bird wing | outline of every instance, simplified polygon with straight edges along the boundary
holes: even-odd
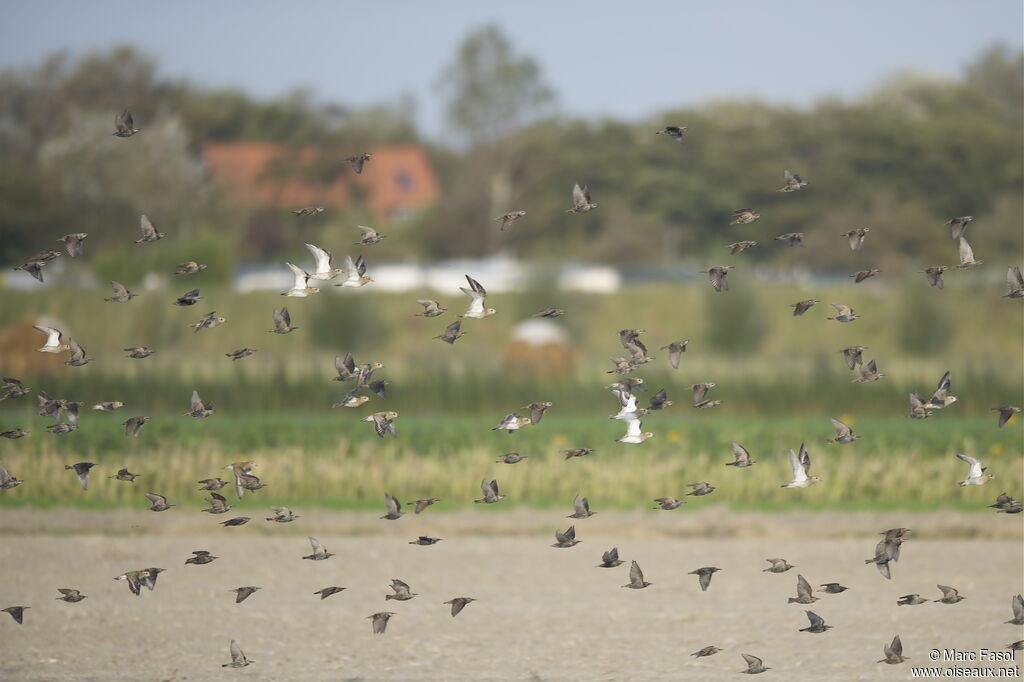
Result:
[[[498,426],[491,430],[499,430],[506,429],[513,422],[516,417],[517,416],[513,413],[504,416]]]
[[[308,275],[304,270],[290,263],[286,263],[286,264],[293,274],[294,278],[294,283],[292,288],[300,290],[307,288]]]
[[[75,361],[85,359],[85,350],[73,339],[69,338],[68,343],[69,349],[68,351],[70,360]]]
[[[795,451],[791,449],[789,452],[789,460],[792,471],[793,479],[794,482],[802,482],[807,480],[807,475],[800,458],[797,455]]]
[[[386,493],[385,496],[386,510],[388,515],[396,516],[400,514],[400,503],[393,497]]]
[[[459,332],[461,328],[461,321],[455,321],[446,328],[444,336],[449,337],[455,337]]]
[[[233,663],[236,662],[245,660],[244,654],[235,640],[231,640],[230,647],[230,651]]]
[[[896,656],[902,656],[903,649],[899,634],[898,636],[897,634],[892,641],[891,645],[888,647],[886,647],[886,656],[888,657],[890,653]]]
[[[641,419],[633,419],[631,420],[627,420],[627,428],[626,435],[627,437],[634,436],[639,436],[642,434],[641,427]]]
[[[637,397],[633,394],[626,392],[620,392],[620,402],[622,406],[621,412],[635,412],[637,408]]]
[[[1015,619],[1019,619],[1024,618],[1024,596],[1018,593],[1012,600],[1012,610]]]
[[[74,469],[83,490],[87,490],[88,479],[89,471],[90,467],[80,467],[76,465]]]
[[[130,572],[124,575],[127,581],[131,592],[135,595],[140,595],[140,581],[137,572]]]
[[[976,458],[959,453],[957,453],[956,457],[969,464],[969,469],[968,478],[978,478],[982,476],[983,470],[981,462]]]
[[[154,226],[144,213],[140,218],[140,228],[143,238],[156,237],[156,231]]]
[[[617,548],[614,548],[608,551],[607,551],[602,554],[602,563],[612,563],[618,560],[618,555]]]
[[[369,238],[374,238],[378,235],[377,231],[373,228],[368,227],[360,225],[357,225],[357,227],[362,233],[364,239]]]
[[[942,400],[948,393],[951,388],[950,373],[947,370],[938,383],[936,391],[933,395],[932,400]]]
[[[62,332],[53,328],[34,325],[33,328],[47,335],[47,340],[43,347],[55,347],[60,345],[60,340],[62,336]]]
[[[357,280],[359,276],[356,266],[350,255],[345,255],[344,268],[347,280]]]
[[[838,437],[850,436],[851,432],[850,428],[845,424],[833,418],[830,420],[835,430]]]
[[[312,547],[313,554],[316,555],[322,554],[324,551],[322,546],[320,542],[315,538],[311,536],[307,536],[310,542]]]
[[[809,474],[811,464],[810,460],[809,453],[806,449],[804,444],[802,442],[798,452],[799,458],[802,466],[806,474]]]
[[[115,281],[111,281],[110,283],[112,287],[115,299],[116,298],[127,296],[127,291],[126,287],[122,284]]]
[[[331,271],[331,254],[325,250],[311,243],[305,243],[306,247],[314,257],[316,264],[315,272],[318,274],[323,274]]]
[[[1019,267],[1013,266],[1008,269],[1007,276],[1007,280],[1009,289],[1014,290],[1024,288],[1024,278]]]
[[[65,244],[68,254],[73,257],[77,257],[82,255],[84,251],[82,241],[85,237],[85,235],[81,233],[73,235],[69,235],[70,239]]]
[[[342,361],[342,365],[340,367],[338,364],[338,360],[336,357],[336,369],[341,373],[342,366],[349,373],[355,373],[355,366],[354,359],[350,352],[347,352]]]
[[[849,247],[853,251],[858,251],[861,245],[862,237],[855,231],[851,231],[848,236]]]
[[[819,628],[824,625],[823,619],[815,613],[809,610],[805,612],[810,622],[811,627],[815,629]]]
[[[837,303],[831,303],[837,312],[837,316],[845,316],[849,315],[853,312],[850,307],[846,305]]]
[[[482,313],[484,310],[484,306],[485,292],[481,292],[474,289],[468,289],[464,287],[460,287],[461,291],[471,297],[471,301],[466,314]],[[470,280],[471,286],[474,280]]]
[[[797,586],[797,593],[799,597],[812,597],[812,589],[810,585],[802,575],[798,575]]]
[[[470,276],[466,275],[467,282],[468,282],[472,290],[478,292],[482,296],[486,296],[486,291],[482,285],[476,280]]]
[[[191,397],[190,402],[191,411],[198,411],[204,409],[204,405],[198,394],[197,390],[193,390]]]
[[[359,276],[362,277],[365,273],[366,269],[366,265],[363,257],[359,256],[355,262],[355,266]]]
[[[589,511],[588,506],[586,500],[577,494],[573,501],[574,513],[579,514],[586,513],[584,512]]]
[[[735,460],[738,462],[742,461],[745,462],[750,462],[750,457],[749,453],[741,444],[734,442],[732,444],[732,450],[734,454]]]
[[[630,583],[640,583],[644,582],[644,577],[642,571],[639,566],[637,562],[633,559],[629,573]]]
[[[287,309],[282,309],[281,311],[274,309],[272,314],[275,330],[284,329],[289,326],[289,322],[285,319],[285,315],[287,315]]]
[[[938,589],[942,591],[944,599],[958,596],[958,590],[952,587],[941,585],[937,585]]]
[[[152,493],[145,493],[145,497],[154,505],[162,505],[166,504],[166,499],[164,496]]]
[[[971,247],[965,238],[961,237],[959,239],[959,253],[961,264],[974,263],[974,255]]]
[[[762,659],[758,658],[758,657],[747,654],[743,653],[745,654],[741,654],[743,658],[748,665],[748,668],[760,667],[764,666],[763,665]]]
[[[579,207],[588,203],[589,203],[584,189],[577,183],[574,186],[572,190],[572,199],[574,207]]]

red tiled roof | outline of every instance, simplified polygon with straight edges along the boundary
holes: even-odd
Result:
[[[364,166],[362,174],[356,175],[346,163],[340,175],[328,184],[320,184],[302,179],[301,175],[319,161],[313,148],[293,151],[273,143],[226,143],[210,142],[203,145],[201,153],[212,178],[225,189],[233,200],[248,204],[293,209],[314,205],[336,208],[349,208],[352,204],[352,185],[358,186],[368,209],[377,221],[384,222],[399,214],[418,212],[435,202],[440,191],[437,176],[423,148],[414,145],[384,146],[368,149],[374,155]],[[341,163],[343,157],[329,161]]]

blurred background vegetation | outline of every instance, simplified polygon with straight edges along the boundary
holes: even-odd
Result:
[[[0,289],[0,370],[37,390],[86,403],[120,399],[128,406],[114,415],[88,412],[78,433],[46,435],[32,396],[0,403],[0,429],[28,427],[29,438],[0,442],[0,458],[20,479],[51,479],[60,465],[86,459],[104,464],[103,476],[126,464],[166,495],[191,495],[191,484],[241,455],[261,461],[276,502],[376,505],[384,488],[472,500],[474,477],[506,476],[516,502],[566,503],[581,485],[608,504],[633,505],[653,495],[678,494],[686,480],[720,479],[732,439],[744,442],[771,473],[739,478],[721,498],[730,504],[784,506],[796,499],[777,487],[789,475],[784,453],[806,439],[833,484],[814,487],[801,499],[818,506],[977,506],[995,489],[957,491],[958,451],[981,455],[1019,498],[1023,430],[1018,419],[999,432],[991,406],[1022,403],[1024,316],[1018,303],[1003,299],[1006,266],[1022,261],[1024,55],[997,45],[977,56],[955,80],[899,73],[857,100],[826,99],[804,108],[737,98],[654,114],[643,122],[566,118],[536,64],[493,26],[469,35],[437,79],[438,94],[447,99],[453,136],[444,142],[420,137],[410,101],[365,110],[318,103],[305,91],[270,101],[166,78],[146,54],[127,46],[76,58],[61,53],[29,68],[0,72],[0,261],[13,267],[69,232],[88,232],[85,257],[45,271],[52,288]],[[288,211],[237,202],[211,179],[199,150],[209,142],[274,142],[295,155],[315,146],[320,160],[301,169],[303,181],[326,188],[347,170],[344,157],[379,145],[412,144],[425,150],[440,179],[437,203],[407,220],[375,225],[391,238],[362,252],[371,264],[508,257],[538,266],[532,285],[487,298],[500,314],[464,325],[467,336],[452,347],[433,340],[467,301],[458,291],[394,294],[375,287],[330,291],[302,300],[234,290],[235,276],[248,268],[308,260],[306,240],[343,255],[371,214],[357,186],[350,205],[299,224]],[[623,354],[616,331],[640,327],[656,361],[639,371],[650,394],[665,386],[676,405],[644,422],[657,436],[641,447],[618,444],[608,358]],[[332,383],[334,358],[350,350],[358,362],[383,361],[375,377],[391,379],[388,396],[355,410],[329,408],[351,384]],[[0,497],[0,503],[139,503],[140,490],[105,481],[85,498],[70,475],[51,486],[25,486]],[[551,273],[564,262],[609,264],[621,271],[626,286],[610,295],[557,290]],[[947,273],[946,290],[930,289],[918,269],[957,261],[946,220],[967,213],[976,217],[967,235],[985,267]],[[547,351],[517,345],[517,324],[548,305],[564,308],[557,361],[533,361]],[[80,369],[34,350],[43,339],[30,327],[41,320],[72,332],[95,360]],[[960,402],[924,423],[904,419],[909,391],[929,395],[946,369]],[[556,403],[546,421],[509,437],[489,430],[504,414],[536,399]],[[866,345],[887,377],[876,384],[853,384],[838,349]],[[398,442],[380,441],[355,417],[386,408],[400,411]],[[834,456],[823,451],[831,416],[843,418],[865,437]],[[601,208],[582,216],[564,214],[573,182],[587,183]],[[718,263],[734,263],[730,292],[715,294],[699,271]],[[714,380],[717,410],[692,410],[687,386]],[[143,132],[129,140],[111,138],[113,115],[128,106]],[[155,245],[134,246],[140,212],[172,236]],[[218,408],[209,421],[181,418],[193,388]],[[272,310],[286,302],[298,332],[269,336]],[[417,297],[440,298],[452,311],[436,320],[415,317]],[[863,317],[849,326],[825,321],[830,301],[846,302]],[[142,294],[126,306],[102,302],[110,278]],[[138,440],[123,438],[120,421],[141,414],[155,416]],[[195,335],[188,326],[211,309],[228,318],[227,325]],[[691,344],[677,372],[658,347],[683,338]],[[779,194],[784,167],[800,173],[810,186],[796,194]],[[559,448],[595,446],[601,458],[563,464]],[[728,227],[731,211],[749,205],[764,216],[752,226]],[[854,227],[872,228],[862,251],[853,255],[840,235]],[[172,308],[171,300],[197,285],[206,300],[192,308]],[[806,247],[789,249],[772,242],[777,233],[806,231]],[[534,458],[514,468],[492,463],[498,455],[517,448]],[[201,275],[174,278],[173,266],[192,259],[210,265]],[[682,146],[653,133],[666,124],[690,128]],[[492,219],[517,208],[529,213],[506,233]],[[119,349],[139,344],[158,350],[146,360],[128,360]],[[881,276],[855,286],[846,275],[866,267],[882,268]],[[794,319],[788,304],[813,296],[823,303]],[[754,238],[760,246],[729,257],[726,243]],[[224,353],[248,346],[256,355],[234,363]],[[566,465],[580,470],[582,478],[564,478]]]
[[[314,145],[326,161],[302,170],[306,180],[328,184],[344,170],[343,157],[380,144],[414,143],[425,148],[440,177],[441,200],[404,229],[403,237],[377,245],[376,260],[421,260],[489,255],[497,250],[523,258],[553,257],[618,264],[669,267],[710,254],[722,258],[724,243],[797,231],[837,234],[866,225],[887,247],[874,263],[885,270],[950,261],[941,225],[952,216],[976,215],[977,253],[1021,253],[1023,55],[997,45],[977,56],[956,80],[898,73],[857,100],[824,99],[801,109],[736,97],[654,114],[647,121],[583,120],[557,114],[556,98],[533,59],[518,54],[498,28],[485,27],[467,37],[437,81],[438,94],[447,100],[452,137],[443,142],[421,138],[414,126],[411,100],[365,110],[315,102],[310,92],[294,92],[277,100],[257,100],[238,90],[205,88],[160,76],[157,64],[132,46],[74,58],[59,53],[34,66],[0,73],[0,261],[16,264],[41,247],[38,235],[86,231],[95,250],[125,243],[142,212],[181,237],[215,236],[235,266],[301,250],[301,239],[281,237],[281,229],[251,230],[258,207],[233,205],[207,179],[198,151],[207,142],[274,142],[296,151]],[[805,248],[787,252],[764,243],[743,258],[831,270],[842,267],[850,255],[832,239],[809,239]],[[588,183],[601,209],[583,217],[565,214],[573,182]],[[358,200],[347,210],[329,212],[319,224],[324,237],[367,217]],[[144,132],[126,144],[110,136],[113,116],[127,106]],[[742,232],[727,227],[732,210],[748,205],[763,213],[761,222]],[[778,194],[784,167],[800,173],[811,185],[799,195]],[[492,230],[494,217],[521,208],[530,214],[505,235]],[[653,133],[666,124],[690,127],[682,146]],[[271,217],[272,228],[290,225],[288,214]]]

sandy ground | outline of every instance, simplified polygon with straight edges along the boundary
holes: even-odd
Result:
[[[580,546],[553,549],[551,532],[567,512],[523,510],[425,514],[387,523],[369,514],[312,512],[287,527],[256,520],[241,528],[223,529],[205,514],[8,510],[0,513],[0,606],[30,605],[22,627],[0,613],[0,678],[15,680],[197,680],[233,678],[256,680],[732,680],[745,667],[740,652],[758,655],[772,668],[764,679],[806,680],[911,679],[909,665],[927,665],[931,648],[1000,649],[1024,636],[1021,626],[1008,625],[1011,597],[1023,589],[1022,519],[992,514],[733,514],[725,512],[634,514],[609,512],[576,523]],[[835,628],[823,634],[802,633],[805,606],[785,602],[794,593],[797,572],[814,584],[837,581],[851,588],[841,595],[824,594],[812,608]],[[899,525],[920,529],[919,537],[907,542],[888,582],[866,564],[879,530]],[[957,605],[895,606],[897,596],[914,592],[935,599],[937,583],[955,586],[968,598]],[[154,590],[135,598],[115,575],[151,565],[166,568]],[[911,661],[901,666],[878,665],[884,644],[899,632]],[[254,663],[243,670],[223,670],[230,639],[236,639]],[[420,596],[403,603],[383,599],[391,578],[405,579]],[[652,586],[644,590],[625,590],[629,559],[638,560]],[[306,533],[316,535],[335,556],[321,563],[301,560],[309,551]],[[372,635],[368,615],[386,609],[396,613],[384,635]],[[614,569],[596,569],[601,553],[616,544],[627,564]],[[687,572],[703,566],[721,567],[706,593]],[[763,573],[765,557],[784,557],[799,567],[780,575]],[[184,561],[195,549],[207,549],[222,558],[207,566],[184,566]],[[75,605],[55,600],[57,587],[76,587],[90,598]],[[442,602],[458,595],[478,598],[454,619]],[[240,605],[231,589],[246,584],[264,588]],[[445,538],[430,548],[406,544],[421,533]],[[711,643],[725,651],[700,661],[688,655]],[[331,584],[349,589],[323,601],[311,593]]]

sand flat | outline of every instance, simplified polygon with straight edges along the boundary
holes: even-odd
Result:
[[[545,527],[572,523],[556,511],[514,510],[506,514],[461,513],[414,516],[372,523],[368,514],[313,512],[283,529],[256,519],[244,527],[223,529],[205,514],[102,512],[5,510],[0,525],[0,605],[31,605],[21,628],[0,613],[0,655],[6,680],[202,680],[238,676],[254,680],[616,680],[733,679],[744,666],[741,651],[761,656],[777,680],[909,679],[911,664],[926,665],[930,648],[999,649],[1022,636],[1021,627],[1009,625],[1011,596],[1022,590],[1021,522],[1002,515],[916,515],[926,537],[907,541],[889,582],[862,561],[871,556],[875,540],[864,529],[882,519],[852,515],[844,538],[838,514],[812,539],[787,537],[791,515],[778,536],[675,537],[665,532],[624,532],[636,524],[629,515],[612,512],[575,522],[581,545],[556,550]],[[808,624],[801,605],[787,603],[800,572],[813,584],[839,581],[851,589],[839,595],[824,595],[811,607],[835,628],[821,635],[797,632]],[[895,606],[896,597],[913,592],[937,598],[936,583],[956,586],[967,599],[956,605]],[[114,577],[128,569],[163,566],[156,590],[135,597]],[[884,644],[899,632],[912,662],[899,666],[878,665]],[[987,527],[998,520],[1005,530],[981,539],[942,538],[942,528]],[[223,670],[230,639],[237,639],[253,664],[244,670]],[[404,579],[419,596],[402,603],[384,600],[391,578]],[[631,558],[639,562],[652,586],[640,591],[623,589]],[[305,533],[316,535],[335,556],[321,563],[301,560],[310,549]],[[384,635],[373,636],[367,616],[382,609],[397,612]],[[596,569],[601,553],[616,544],[626,564],[615,569]],[[687,572],[703,566],[721,567],[706,593]],[[784,574],[762,573],[766,557],[784,557],[798,567]],[[74,605],[55,600],[57,587],[76,587],[90,598]],[[196,549],[207,549],[222,558],[204,567],[183,564]],[[478,598],[454,619],[442,602],[458,595]],[[11,532],[20,515],[59,532]],[[693,523],[693,518],[653,514],[652,526]],[[246,584],[264,588],[240,605],[231,589]],[[429,548],[406,544],[421,533],[445,538]],[[726,651],[698,661],[688,655],[711,643]],[[322,601],[313,592],[331,584],[349,589]],[[504,527],[512,518],[521,526],[517,534]],[[100,532],[81,529],[102,520]]]

